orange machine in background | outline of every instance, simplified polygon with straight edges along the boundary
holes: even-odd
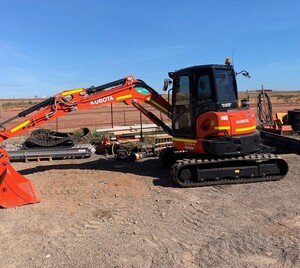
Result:
[[[255,115],[246,102],[239,102],[236,80],[236,72],[228,59],[224,65],[217,64],[201,65],[186,68],[169,73],[169,79],[165,79],[164,90],[168,90],[168,101],[146,83],[131,76],[96,87],[84,88],[63,91],[1,123],[0,142],[23,133],[58,117],[77,110],[87,109],[101,106],[116,102],[123,102],[127,105],[131,105],[137,109],[173,137],[173,147],[164,148],[159,155],[163,164],[171,169],[172,178],[175,184],[180,187],[190,187],[220,184],[254,182],[281,179],[288,173],[288,165],[284,160],[264,149],[260,143],[260,134],[256,127]],[[10,207],[39,202],[40,200],[33,184],[23,176],[14,170],[9,161],[9,157],[4,148],[0,148],[0,206]],[[172,121],[171,128],[142,105],[142,103],[152,106],[169,117]],[[5,125],[20,117],[25,117],[23,122],[7,127]],[[167,88],[171,83],[173,88]]]

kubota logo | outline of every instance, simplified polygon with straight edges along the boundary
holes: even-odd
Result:
[[[242,119],[240,120],[236,120],[237,125],[238,124],[249,123],[249,120],[247,119]]]
[[[96,100],[92,101],[90,101],[90,105],[96,105],[110,101],[113,101],[114,100],[112,96],[108,96],[106,97],[100,98]]]

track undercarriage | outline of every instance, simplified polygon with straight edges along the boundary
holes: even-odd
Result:
[[[194,157],[190,157],[186,158],[186,152],[176,152],[173,148],[168,148],[159,156],[165,166],[171,167],[171,172],[172,178],[176,185],[180,187],[194,187],[225,184],[244,183],[278,180],[282,179],[288,173],[288,165],[285,160],[271,153],[259,153],[242,156],[223,158],[214,158]]]

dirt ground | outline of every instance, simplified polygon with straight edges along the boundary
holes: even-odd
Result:
[[[299,165],[300,156],[292,155],[283,155],[291,167],[288,175],[281,181],[184,189],[175,188],[171,181],[168,169],[163,168],[157,158],[144,159],[133,163],[113,160],[95,154],[92,158],[76,160],[59,160],[44,162],[14,163],[15,168],[35,183],[41,197],[41,203],[10,209],[0,209],[1,218],[0,233],[0,267],[192,267],[300,267],[300,202]]]
[[[41,198],[41,203],[10,209],[0,209],[1,220],[0,229],[0,267],[121,267],[191,267],[300,267],[300,199],[299,166],[300,155],[281,155],[288,161],[290,170],[287,176],[281,181],[184,189],[175,188],[170,178],[169,170],[163,168],[157,158],[148,158],[132,163],[108,159],[102,156],[95,155],[90,158],[77,160],[58,160],[46,162],[13,163],[14,168],[35,183]],[[58,130],[83,127],[88,127],[92,124],[99,127],[99,122],[103,122],[98,109],[93,116],[84,111],[60,118]],[[272,109],[276,112],[299,108],[298,104],[281,103]],[[19,111],[4,111],[3,120],[15,115]],[[126,114],[127,124],[131,118],[139,119],[139,113]],[[57,123],[53,121],[50,125],[45,124],[41,127],[55,129]],[[101,107],[109,113],[109,107]],[[125,116],[121,112],[120,122]],[[107,125],[111,125],[108,118]]]

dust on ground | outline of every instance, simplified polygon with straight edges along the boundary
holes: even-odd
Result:
[[[170,180],[169,170],[163,168],[157,158],[149,158],[132,163],[107,159],[101,156],[77,160],[60,160],[45,162],[13,163],[15,168],[35,183],[41,197],[41,203],[10,209],[0,209],[1,218],[0,233],[0,267],[192,267],[300,267],[300,203],[299,164],[300,156],[292,155],[284,155],[290,166],[289,174],[281,181],[182,189],[176,188]]]

